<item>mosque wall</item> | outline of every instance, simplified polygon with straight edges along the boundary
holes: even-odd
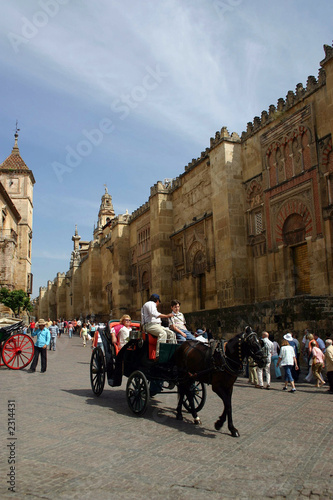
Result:
[[[314,322],[322,331],[332,327],[333,311],[330,298],[332,294],[333,162],[332,143],[333,115],[333,47],[325,46],[325,58],[321,63],[318,79],[310,75],[305,86],[297,84],[296,88],[247,124],[247,130],[240,136],[223,128],[210,139],[210,144],[197,159],[193,159],[176,179],[159,181],[151,188],[149,200],[131,214],[115,215],[110,194],[106,191],[102,197],[97,226],[88,251],[73,250],[72,267],[67,275],[67,306],[62,295],[57,311],[58,315],[78,317],[95,316],[103,320],[129,313],[135,319],[140,319],[140,308],[152,292],[162,296],[161,312],[169,312],[170,299],[178,298],[190,324],[196,327],[204,324],[219,334],[237,330],[249,322],[272,331],[294,327],[300,331]],[[45,310],[47,301],[51,302],[51,292],[47,290],[39,294],[40,312]]]

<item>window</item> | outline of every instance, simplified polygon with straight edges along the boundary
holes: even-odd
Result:
[[[260,212],[255,212],[255,235],[260,234],[262,233],[263,229],[263,218],[261,210]]]
[[[138,256],[142,255],[149,251],[150,251],[150,229],[151,228],[147,227],[142,229],[138,232]]]

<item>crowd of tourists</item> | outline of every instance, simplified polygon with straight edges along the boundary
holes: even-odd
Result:
[[[284,379],[283,391],[287,391],[290,383],[290,392],[295,394],[296,390],[295,382],[298,383],[300,372],[300,360],[301,354],[306,368],[306,375],[304,379],[306,382],[315,384],[316,388],[320,388],[326,385],[325,375],[329,386],[328,392],[333,393],[333,352],[332,339],[328,338],[324,342],[317,334],[313,334],[306,330],[300,343],[295,334],[290,333],[286,333],[283,338],[281,345],[275,340],[273,335],[269,335],[268,332],[263,332],[262,337],[263,347],[267,362],[264,368],[259,368],[253,359],[249,357],[247,366],[249,383],[260,389],[270,389],[271,379],[271,364],[276,379]],[[264,375],[266,380],[266,385],[264,385]],[[282,373],[280,367],[284,368]]]

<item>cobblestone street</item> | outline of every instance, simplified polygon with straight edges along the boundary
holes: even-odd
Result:
[[[248,384],[246,378],[239,378],[235,385],[233,400],[234,422],[240,433],[240,439],[231,438],[226,426],[217,433],[213,424],[222,412],[222,403],[208,386],[206,404],[200,413],[203,423],[201,427],[193,426],[191,416],[185,413],[183,423],[175,420],[176,394],[164,393],[153,398],[144,417],[136,418],[127,407],[125,390],[126,378],[121,388],[112,388],[107,385],[99,398],[95,397],[90,389],[89,367],[91,352],[90,346],[83,349],[80,338],[63,336],[58,340],[56,352],[48,351],[48,368],[45,374],[40,373],[40,362],[36,373],[10,370],[4,367],[0,368],[1,394],[1,407],[0,411],[1,467],[0,497],[15,500],[39,498],[44,499],[187,499],[203,499],[314,498],[318,499],[333,498],[333,435],[332,431],[333,395],[328,394],[326,385],[320,389],[302,382],[305,375],[303,371],[295,395],[282,390],[282,382],[273,378],[271,391],[259,390]],[[8,401],[15,401],[15,436],[9,436]],[[8,491],[11,470],[10,457],[15,458],[15,492]]]

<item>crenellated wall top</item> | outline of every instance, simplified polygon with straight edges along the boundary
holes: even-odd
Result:
[[[296,86],[295,92],[291,90],[287,93],[286,98],[279,98],[277,102],[277,106],[273,105],[270,105],[268,111],[262,110],[261,117],[255,116],[252,122],[247,122],[247,130],[242,132],[241,138],[242,142],[258,132],[258,130],[277,119],[285,112],[291,108],[296,104],[320,89],[326,84],[326,73],[323,67],[319,69],[318,80],[313,75],[308,76],[306,87],[304,88],[302,83],[298,83]]]
[[[325,52],[325,57],[320,63],[321,66],[325,65],[329,60],[333,58],[333,47],[326,44],[325,43],[323,47]]]
[[[147,202],[142,205],[130,215],[129,220],[129,222],[131,222],[135,220],[135,219],[139,217],[150,209],[150,204],[148,200]]]

